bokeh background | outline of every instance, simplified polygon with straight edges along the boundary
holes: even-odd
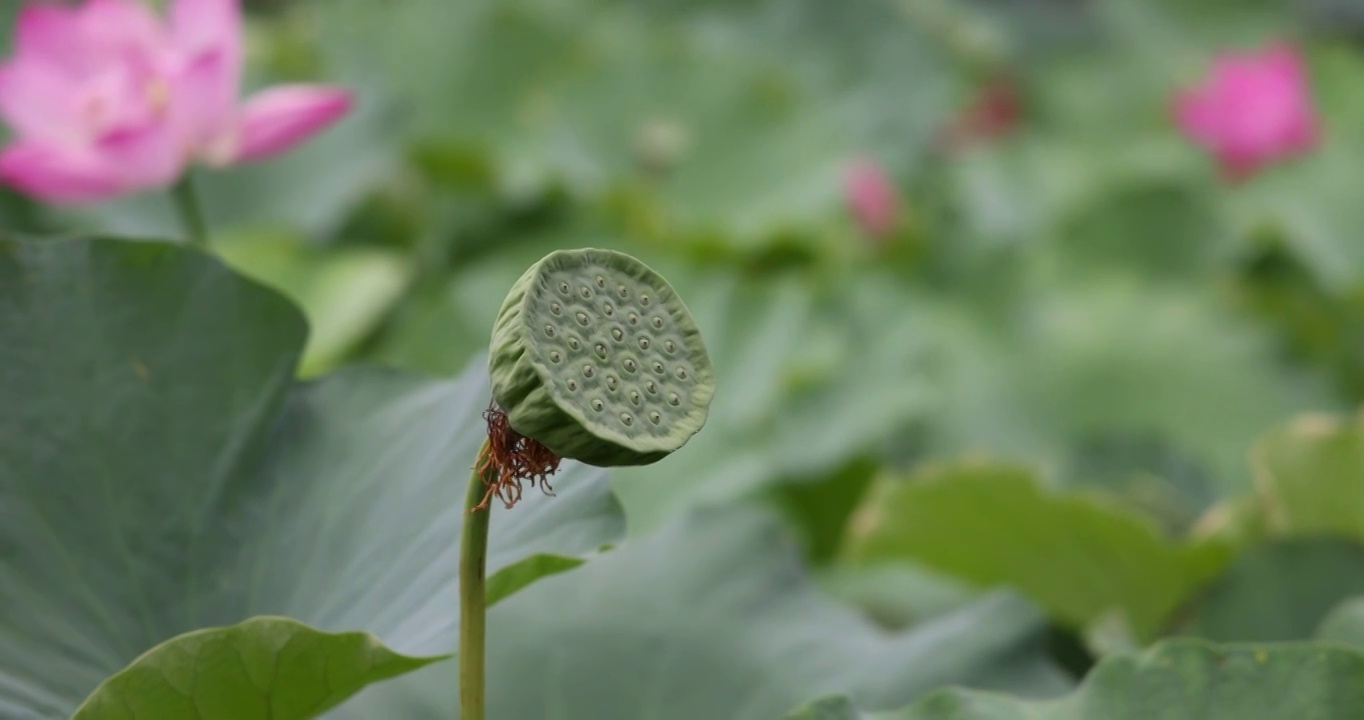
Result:
[[[909,542],[863,563],[851,548],[867,527],[912,521],[881,500],[885,486],[1003,466],[1052,491],[1093,493],[1171,543],[1221,534],[1268,544],[1292,533],[1256,482],[1263,443],[1302,428],[1302,413],[1351,414],[1364,389],[1364,3],[1348,0],[405,0],[249,1],[249,84],[321,80],[355,88],[357,111],[306,147],[274,162],[197,177],[219,257],[300,302],[313,326],[303,372],[310,377],[347,364],[374,363],[451,376],[482,355],[503,293],[529,263],[554,248],[597,246],[628,251],[663,272],[690,306],[710,346],[720,385],[707,428],[666,463],[612,474],[632,538],[649,538],[695,508],[751,504],[776,509],[825,593],[891,627],[905,627],[963,605],[990,587],[1041,585],[1083,594],[1103,569],[1065,566],[1065,552],[1039,545],[992,568]],[[1201,79],[1218,54],[1292,42],[1304,55],[1324,136],[1317,149],[1234,183],[1173,122],[1173,95]],[[169,198],[153,193],[85,208],[52,208],[3,193],[0,220],[8,230],[179,237]],[[1179,626],[1219,639],[1284,639],[1307,634],[1334,601],[1364,589],[1364,569],[1329,562],[1309,606],[1282,627],[1257,616],[1221,627],[1188,608]],[[1151,632],[1106,632],[1096,613],[1028,591],[1055,620],[1049,656],[1076,677],[1109,647]],[[1029,537],[989,533],[991,513],[1012,510],[969,498],[939,504],[946,543],[990,553],[1028,546]],[[893,230],[869,233],[848,206],[846,173],[864,160],[883,166],[897,196]]]

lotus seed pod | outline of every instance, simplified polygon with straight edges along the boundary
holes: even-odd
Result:
[[[686,306],[662,277],[633,257],[607,249],[554,251],[527,270],[511,289],[494,324],[489,361],[493,396],[514,431],[539,442],[560,456],[599,466],[645,465],[656,462],[682,446],[704,425],[715,386],[712,366],[699,332]]]

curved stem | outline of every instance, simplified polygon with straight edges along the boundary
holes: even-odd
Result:
[[[485,497],[488,478],[480,471],[490,450],[489,443],[485,440],[480,450],[466,491],[465,514],[461,536],[460,561],[460,639],[458,659],[459,665],[461,720],[484,720],[484,667],[486,592],[485,584],[487,544],[491,506],[476,509]],[[490,468],[487,473],[496,473]]]
[[[177,210],[185,229],[190,245],[201,248],[207,247],[208,231],[199,201],[193,184],[192,173],[187,171],[171,190],[171,194]]]

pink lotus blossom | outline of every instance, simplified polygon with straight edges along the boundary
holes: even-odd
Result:
[[[884,238],[894,231],[899,219],[899,198],[893,183],[879,163],[871,160],[862,159],[851,163],[846,170],[844,181],[845,201],[862,231],[871,237]]]
[[[1215,156],[1230,179],[1243,179],[1270,163],[1310,151],[1320,139],[1319,121],[1313,104],[1306,71],[1296,50],[1287,44],[1275,43],[1254,52],[1227,53],[1216,59],[1209,75],[1201,85],[1181,93],[1175,101],[1175,120],[1186,135]]]
[[[71,203],[98,201],[129,192],[168,186],[193,162],[221,166],[267,158],[295,146],[338,120],[351,106],[351,95],[341,88],[313,85],[285,85],[268,89],[239,104],[238,95],[243,62],[241,13],[237,0],[171,0],[168,18],[162,19],[136,0],[86,0],[83,5],[31,4],[17,16],[15,54],[0,66],[0,116],[15,130],[12,143],[0,151],[0,181],[47,201]]]

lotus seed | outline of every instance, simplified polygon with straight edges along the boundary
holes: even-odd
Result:
[[[623,365],[624,369],[628,372],[633,373],[637,370],[637,363],[632,359],[627,359],[623,361]]]
[[[664,366],[661,362],[655,361],[652,366],[655,373],[660,375],[664,374],[665,370]]]
[[[653,326],[657,329],[661,329],[664,325],[662,318],[654,316],[651,321]]]
[[[589,323],[589,318],[586,314],[582,312],[578,312],[575,317],[577,321],[580,325],[587,326]]]
[[[633,424],[633,417],[627,413],[621,413],[620,418],[623,424],[628,426]]]
[[[680,397],[675,393],[670,393],[668,397],[668,401],[670,405],[676,406],[680,405]]]
[[[606,359],[607,355],[607,349],[605,345],[601,343],[597,343],[595,346],[595,351],[598,357],[602,359]]]
[[[618,385],[618,381],[617,377],[613,375],[608,375],[606,382],[608,389],[614,391]]]
[[[585,299],[590,299],[593,294],[590,288],[586,286],[582,286],[580,289],[580,295]]]
[[[674,342],[670,340],[666,340],[664,344],[665,351],[671,354],[676,350],[676,346]]]
[[[606,286],[606,282],[605,278],[601,275],[597,275],[595,279],[596,283],[598,287],[604,289]]]
[[[649,418],[652,423],[656,425],[660,423],[661,419],[661,415],[656,411],[651,411],[649,414]]]
[[[628,316],[628,320],[631,325],[637,324],[639,320],[639,316],[632,312]]]
[[[646,294],[640,296],[640,301],[641,305],[646,306],[650,305],[650,296]]]
[[[582,373],[585,377],[590,378],[594,376],[595,370],[593,366],[589,364],[583,366]]]
[[[593,399],[592,402],[592,406],[595,411],[600,412],[604,409],[604,402],[600,399]]]
[[[650,340],[646,337],[640,337],[638,340],[639,347],[644,350],[648,349],[650,345]]]
[[[577,381],[573,379],[569,379],[566,384],[569,390],[574,391],[578,390],[578,385]]]
[[[571,337],[568,341],[569,347],[574,350],[578,350],[580,347],[580,341],[575,337]]]
[[[679,367],[676,371],[676,376],[680,379],[687,379],[688,374],[685,368]]]
[[[603,310],[604,314],[608,316],[612,316],[614,312],[614,309],[611,303],[607,302],[603,304]]]
[[[612,337],[617,341],[623,340],[624,332],[618,327],[611,330]]]
[[[554,326],[550,325],[546,325],[544,330],[545,334],[549,337],[554,337],[556,332]]]
[[[632,403],[636,405],[640,404],[642,397],[640,393],[636,390],[632,390],[629,396]]]
[[[561,282],[559,285],[559,289],[560,293],[564,295],[568,295],[570,290],[570,285],[566,282]]]
[[[646,390],[651,394],[657,394],[657,385],[652,381],[646,382]]]
[[[551,312],[555,315],[560,315],[562,311],[562,307],[559,303],[555,302],[550,304],[550,308]]]
[[[561,361],[562,357],[560,353],[556,351],[552,351],[549,355],[551,361],[557,364]]]
[[[628,298],[629,292],[625,285],[621,285],[617,287],[617,292],[620,298],[624,299]]]

